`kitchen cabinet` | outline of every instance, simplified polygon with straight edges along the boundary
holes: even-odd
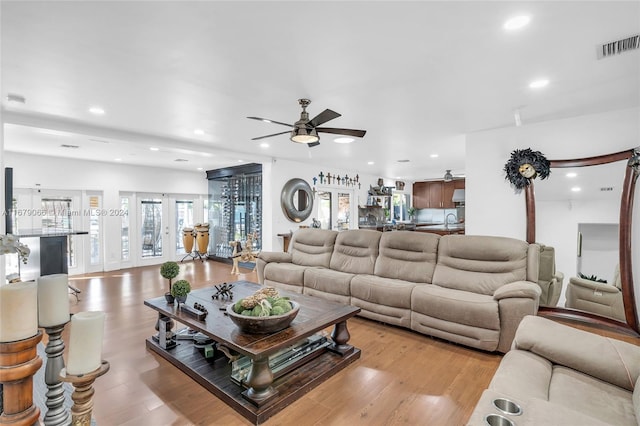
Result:
[[[456,179],[447,183],[442,180],[435,181],[417,182],[413,183],[413,207],[418,209],[423,208],[454,208],[456,207],[452,200],[454,189],[465,189],[465,179]]]

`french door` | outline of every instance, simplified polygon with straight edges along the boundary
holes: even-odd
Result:
[[[317,191],[317,197],[315,201],[317,204],[317,219],[320,223],[320,227],[323,229],[346,230],[358,227],[357,220],[351,220],[358,217],[354,213],[354,209],[358,206],[353,202],[355,194],[353,190],[343,189],[326,188]]]
[[[144,266],[156,264],[172,258],[167,254],[171,252],[169,242],[168,202],[167,197],[163,194],[139,194],[137,208],[137,225],[138,233],[137,237],[138,245],[136,249],[138,261],[138,265]]]

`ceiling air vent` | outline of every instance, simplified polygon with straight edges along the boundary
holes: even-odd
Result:
[[[640,34],[637,34],[626,38],[611,42],[605,43],[597,47],[597,55],[598,59],[600,59],[616,55],[628,51],[635,50],[640,48]]]
[[[600,190],[602,192],[609,192],[614,190],[614,188],[612,187],[601,187]]]
[[[80,147],[77,145],[63,144],[59,145],[64,148],[72,149],[76,149]]]
[[[176,162],[187,162],[190,160],[186,159],[179,158],[174,160]]]

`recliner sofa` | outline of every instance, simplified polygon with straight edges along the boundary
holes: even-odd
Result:
[[[288,252],[261,252],[256,263],[259,283],[356,306],[362,308],[359,315],[486,351],[508,352],[518,325],[523,317],[537,313],[541,291],[538,281],[540,246],[515,239],[491,236],[445,235],[407,231],[382,232],[371,230],[356,230],[338,231],[302,228],[293,234]]]
[[[499,416],[507,420],[495,424],[508,425],[507,419],[517,425],[640,426],[640,347],[629,343],[581,330],[539,316],[527,316],[522,321],[515,336],[512,350],[505,354],[488,388],[484,391],[467,424],[471,426],[486,425],[485,418],[490,415]],[[494,406],[493,401],[500,398],[515,402],[521,409],[521,413],[516,415],[506,413]]]

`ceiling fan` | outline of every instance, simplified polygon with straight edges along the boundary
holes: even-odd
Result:
[[[254,138],[251,140],[257,140],[290,133],[290,140],[294,142],[306,144],[310,147],[320,145],[318,133],[328,133],[359,137],[364,137],[366,130],[343,129],[337,128],[317,127],[342,115],[329,109],[325,110],[312,119],[309,119],[309,115],[305,108],[312,102],[308,99],[299,99],[299,103],[302,108],[300,119],[293,124],[290,124],[268,119],[257,117],[248,117],[246,118],[287,126],[294,129]]]

